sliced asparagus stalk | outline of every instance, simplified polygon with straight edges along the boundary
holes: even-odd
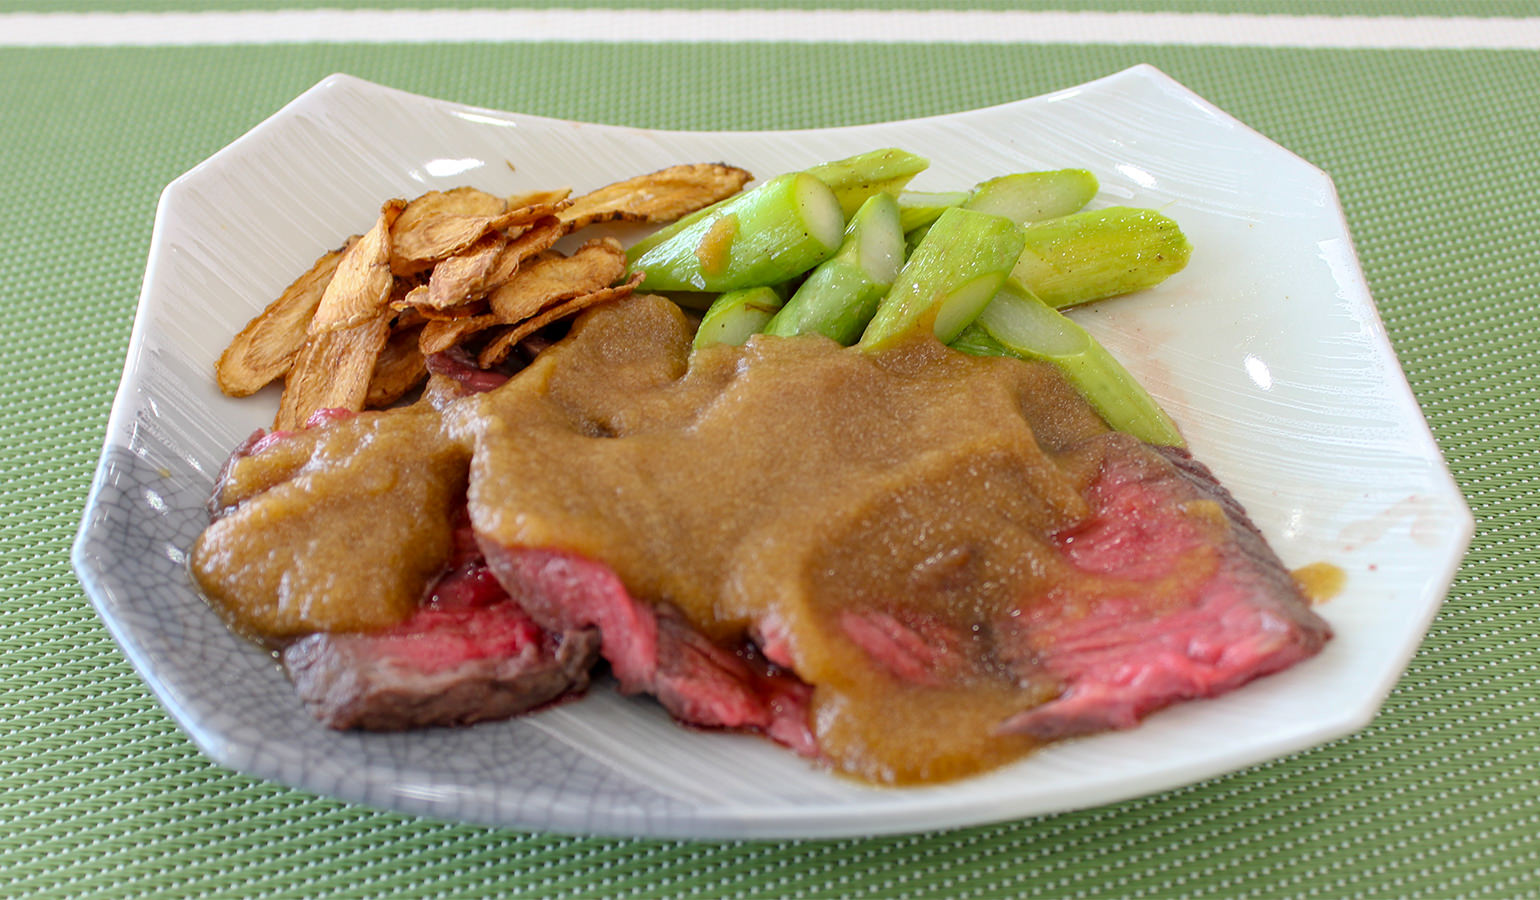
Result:
[[[903,267],[889,292],[883,297],[858,346],[871,351],[888,345],[917,328],[930,327],[941,341],[950,342],[976,317],[997,291],[1023,248],[1022,229],[1003,217],[952,207],[940,216]]]
[[[904,241],[898,205],[890,195],[881,192],[868,199],[852,217],[838,253],[815,268],[780,311],[766,324],[765,333],[780,336],[818,333],[847,346],[859,338],[882,298],[894,281],[904,258]]]
[[[1185,267],[1192,249],[1176,222],[1152,210],[1121,206],[1080,212],[1029,225],[1025,230],[1026,245],[1011,275],[1045,303],[1058,309],[1151,287]]]
[[[1002,176],[980,183],[970,192],[906,192],[899,197],[901,210],[905,217],[906,244],[911,253],[923,238],[930,224],[946,207],[959,205],[971,210],[1003,216],[1019,224],[1026,224],[1066,215],[1078,211],[1096,195],[1099,185],[1094,175],[1087,170],[1065,169],[1061,170],[1018,173]],[[955,197],[955,202],[945,202]]]
[[[997,349],[1025,359],[1040,360],[1054,365],[1114,430],[1126,432],[1148,443],[1184,447],[1185,442],[1174,423],[1129,372],[1083,328],[1042,301],[1012,277],[977,318],[974,328],[952,343],[954,348],[979,355],[1000,355]]]
[[[908,233],[932,223],[948,208],[964,205],[973,195],[968,191],[943,191],[939,192],[917,191],[903,191],[897,195],[896,200],[899,208],[901,225],[904,232]]]
[[[627,249],[627,260],[633,265],[646,252],[672,238],[686,228],[695,224],[718,211],[721,207],[743,195],[739,194],[722,200],[687,215],[654,231],[638,240]]]
[[[1011,352],[992,337],[975,321],[960,333],[949,345],[953,349],[975,356],[992,356],[1022,358],[1019,354]]]
[[[734,197],[634,260],[631,269],[645,273],[639,290],[723,292],[748,287],[777,284],[804,273],[832,255],[839,247],[845,222],[834,192],[816,177],[795,172],[767,181],[754,189]]]
[[[932,222],[918,227],[905,233],[905,255],[906,259],[913,256],[913,255],[930,230],[934,223]]]
[[[840,160],[813,166],[805,171],[827,184],[839,198],[843,214],[847,217],[852,216],[866,200],[877,193],[898,194],[913,177],[928,167],[929,163],[927,159],[897,148],[883,148]]]
[[[1064,216],[1079,211],[1094,197],[1100,186],[1092,172],[1081,169],[1060,170],[1019,173],[1002,176],[980,183],[964,204],[967,209],[1001,215],[1021,225]]]
[[[692,343],[695,350],[718,344],[741,345],[752,335],[760,332],[782,306],[783,300],[773,287],[762,286],[734,290],[721,294],[705,313]]]
[[[840,200],[842,214],[848,218],[866,199],[877,193],[898,194],[909,180],[929,166],[928,160],[897,148],[886,148],[815,166],[805,171],[827,184]],[[729,198],[690,214],[640,239],[628,249],[628,260],[634,262],[651,248],[660,244],[736,199]]]

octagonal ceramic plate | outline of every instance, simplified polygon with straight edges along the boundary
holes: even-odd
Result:
[[[1470,538],[1471,518],[1415,405],[1372,306],[1329,178],[1155,70],[1144,66],[1057,93],[969,113],[840,129],[766,133],[676,133],[555,121],[443,103],[342,76],[330,77],[164,190],[134,329],[100,467],[73,554],[76,568],[107,626],[160,700],[206,755],[239,771],[343,799],[437,817],[541,829],[680,836],[823,836],[917,830],[1006,819],[1105,803],[1187,784],[1349,734],[1372,717],[1425,632]],[[912,187],[951,190],[1006,171],[1073,166],[1093,169],[1104,185],[1097,203],[1157,207],[1180,222],[1196,248],[1189,268],[1157,289],[1075,313],[1174,414],[1194,448],[1245,505],[1289,566],[1327,560],[1347,572],[1346,590],[1320,609],[1338,634],[1321,656],[1228,696],[1160,712],[1136,730],[1065,742],[984,777],[923,789],[879,789],[834,777],[758,738],[680,730],[651,702],[596,689],[584,700],[508,723],[390,735],[333,733],[310,721],[272,658],[227,632],[190,586],[183,554],[204,522],[202,502],[229,448],[272,416],[276,394],[234,401],[216,391],[210,367],[226,340],[324,250],[371,223],[380,200],[469,182],[499,194],[567,184],[580,191],[677,162],[725,159],[764,176],[890,144],[933,160]]]

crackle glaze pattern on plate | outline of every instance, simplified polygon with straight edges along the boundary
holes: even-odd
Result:
[[[955,115],[827,130],[751,133],[664,132],[551,120],[439,102],[340,75],[328,78],[164,190],[125,369],[73,559],[98,613],[148,685],[203,752],[224,766],[321,794],[414,814],[523,828],[648,836],[813,837],[911,831],[995,821],[1114,802],[1209,778],[1348,734],[1370,721],[1424,634],[1471,536],[1471,517],[1413,400],[1370,299],[1329,177],[1152,68],[1142,66],[1054,94]],[[881,146],[902,146],[933,160],[912,188],[951,190],[1003,172],[1072,166],[1092,169],[1104,185],[1096,203],[1156,207],[1179,221],[1196,248],[1189,268],[1157,289],[1074,312],[1151,390],[1182,426],[1194,450],[1238,496],[1289,566],[1327,560],[1347,572],[1346,590],[1320,609],[1338,635],[1320,657],[1219,699],[1159,712],[1136,730],[1065,742],[986,776],[935,787],[880,790],[833,776],[758,738],[678,729],[654,703],[595,689],[587,698],[512,722],[393,735],[332,733],[306,716],[273,658],[228,632],[190,586],[183,555],[205,520],[202,503],[229,448],[272,417],[276,393],[235,401],[216,391],[211,364],[230,337],[318,255],[371,223],[381,199],[468,183],[502,194],[566,184],[580,191],[681,161],[726,160],[766,176]]]

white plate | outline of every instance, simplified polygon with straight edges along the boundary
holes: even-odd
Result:
[[[803,132],[679,133],[583,124],[470,108],[333,75],[166,188],[159,207],[138,313],[102,461],[74,551],[75,567],[106,624],[156,695],[208,756],[239,771],[353,801],[439,817],[539,829],[663,836],[825,836],[910,831],[993,821],[1101,804],[1183,785],[1344,736],[1370,721],[1424,634],[1471,536],[1472,520],[1409,391],[1370,299],[1329,178],[1150,67],[1138,67],[1073,89],[984,110],[902,122]],[[1073,166],[1093,169],[1104,185],[1097,203],[1158,207],[1181,223],[1196,248],[1189,268],[1157,289],[1074,313],[1145,383],[1184,428],[1194,451],[1232,489],[1290,567],[1324,559],[1347,571],[1347,589],[1321,609],[1338,634],[1319,657],[1223,698],[1162,711],[1136,730],[1065,742],[987,776],[926,789],[874,789],[832,776],[761,739],[681,730],[652,703],[598,690],[583,700],[513,722],[399,735],[337,734],[312,723],[271,658],[227,632],[189,586],[183,553],[205,521],[201,505],[220,462],[240,439],[270,419],[276,395],[233,401],[216,391],[210,367],[229,337],[323,251],[372,222],[381,199],[470,182],[499,194],[568,184],[579,191],[681,161],[726,160],[765,176],[891,144],[933,160],[912,187],[951,190],[1006,171]]]

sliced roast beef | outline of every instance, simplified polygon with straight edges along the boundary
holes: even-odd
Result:
[[[269,432],[265,429],[259,428],[254,431],[235,447],[222,464],[214,479],[214,488],[205,502],[205,508],[211,522],[224,516],[234,509],[235,504],[224,499],[225,486],[236,463],[251,455],[276,434],[280,436],[283,432]]]
[[[631,597],[611,568],[578,555],[543,549],[508,548],[483,540],[482,547],[491,571],[542,627],[555,631],[594,628],[601,634],[600,651],[626,693],[651,693],[679,722],[702,727],[758,731],[806,756],[818,753],[807,719],[812,689],[786,670],[768,661],[748,643],[725,648],[707,638],[666,605],[654,606]]]
[[[693,351],[677,307],[639,296],[576,321],[569,336],[505,386],[454,407],[450,431],[473,446],[469,505],[489,567],[547,629],[593,627],[624,691],[652,693],[680,719],[702,725],[765,728],[765,703],[735,658],[744,635],[758,642],[759,654],[808,683],[819,752],[831,765],[876,782],[942,781],[1004,763],[1052,738],[1130,725],[1145,714],[1180,700],[1214,695],[1311,655],[1329,634],[1232,500],[1195,464],[1109,430],[1053,367],[965,357],[921,337],[883,352],[857,353],[817,340],[751,340],[740,348]],[[550,551],[548,547],[581,547],[585,555]]]
[[[1116,440],[1089,492],[1094,515],[1057,538],[1067,559],[1080,570],[1101,575],[1110,589],[1101,597],[1048,596],[1034,599],[1001,626],[997,639],[1000,656],[1018,667],[1044,670],[1064,684],[1059,698],[1010,718],[1001,730],[1047,739],[1134,726],[1142,716],[1179,701],[1216,696],[1314,655],[1330,637],[1329,626],[1309,609],[1305,596],[1238,503],[1203,465],[1178,448],[1147,449],[1122,438]],[[1196,585],[1187,585],[1177,596],[1162,585],[1181,569],[1206,573]]]
[[[920,686],[938,686],[966,677],[970,669],[978,668],[968,658],[966,638],[940,619],[911,609],[898,608],[891,610],[874,609],[846,610],[839,615],[839,626],[855,644],[887,672],[901,681]]]
[[[495,389],[507,381],[509,377],[507,373],[479,368],[469,353],[457,346],[448,350],[428,355],[425,362],[428,372],[455,384],[459,395],[484,392]]]
[[[700,726],[755,730],[810,758],[819,752],[808,721],[812,689],[788,670],[770,663],[751,643],[745,641],[731,648],[720,646],[692,627],[671,608],[664,607],[658,611],[658,669],[651,691],[665,708],[680,721]]]
[[[388,729],[472,722],[515,714],[585,687],[591,665],[602,656],[624,692],[649,694],[686,725],[755,731],[857,777],[893,784],[946,780],[1004,764],[1055,738],[1126,726],[1171,703],[1222,693],[1317,653],[1330,634],[1233,498],[1191,457],[1107,432],[1101,420],[1050,367],[961,357],[924,338],[879,354],[855,354],[824,340],[773,341],[692,354],[688,324],[677,308],[659,299],[637,298],[579,318],[571,335],[510,380],[449,354],[433,358],[426,402],[408,410],[244,444],[218,493],[213,539],[245,527],[235,547],[278,565],[239,567],[241,591],[259,574],[257,613],[278,607],[261,633],[278,640],[324,628],[287,646],[283,657],[306,704],[331,726]],[[410,554],[417,558],[381,616],[317,622],[292,613],[342,596],[333,585],[342,570],[352,588],[338,615],[379,603],[381,578]],[[330,538],[306,592],[285,594],[303,572],[288,544]],[[385,550],[359,550],[391,528]]]
[[[540,549],[510,549],[484,539],[480,544],[488,565],[510,595],[515,596],[539,625],[556,632],[593,627],[602,634],[601,652],[625,693],[650,692],[656,680],[658,665],[658,620],[651,607],[632,598],[613,571],[603,565],[574,554]]]
[[[240,460],[257,455],[291,437],[298,432],[258,428],[233,449],[215,476],[214,488],[204,505],[212,521],[221,518],[234,509],[240,498],[228,498],[226,489],[234,467]],[[349,410],[336,408],[321,408],[312,413],[303,424],[303,430],[321,428],[333,422],[342,421],[357,414]]]
[[[372,633],[316,633],[300,639],[285,648],[281,657],[302,699],[317,719],[337,729],[398,730],[430,725],[458,725],[510,717],[585,688],[598,648],[598,633],[588,628],[546,633],[505,592],[483,565],[464,565],[438,583],[433,598],[405,622],[384,631]]]

